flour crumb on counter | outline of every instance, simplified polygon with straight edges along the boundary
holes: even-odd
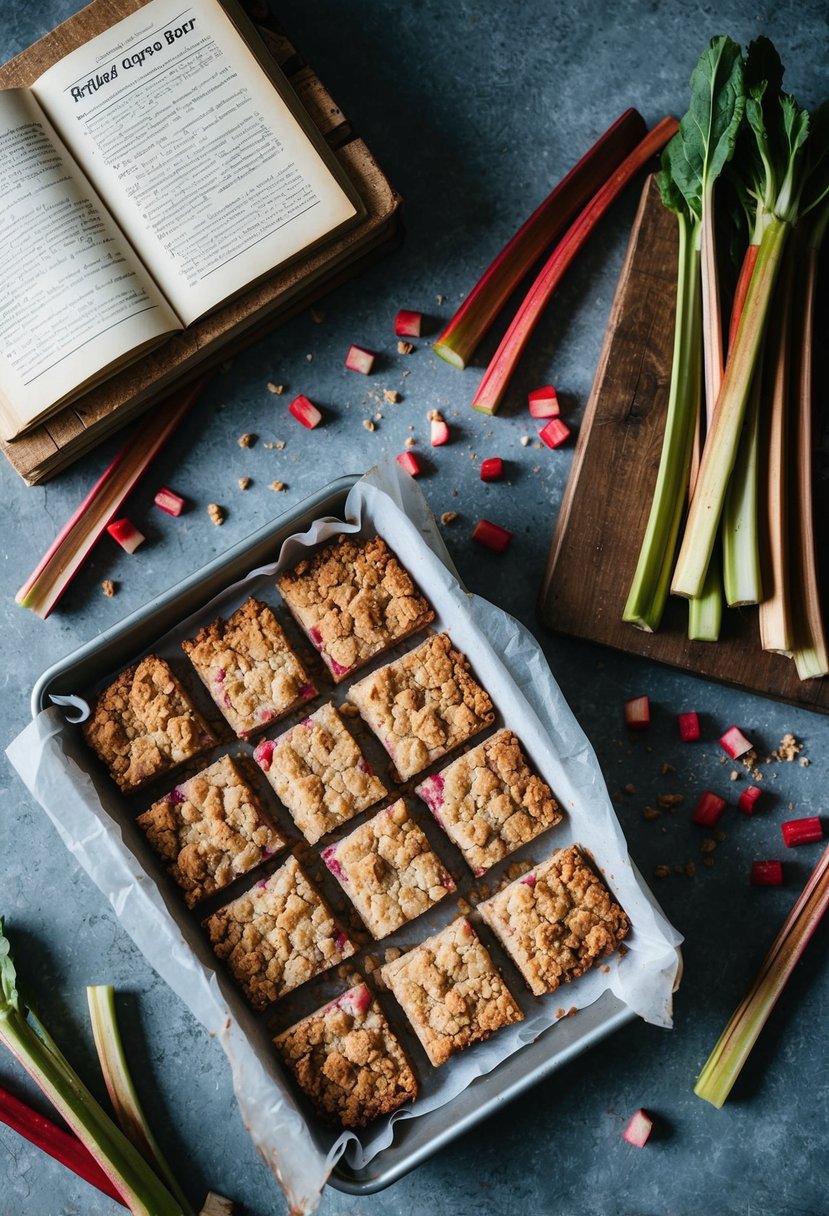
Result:
[[[112,579],[106,579],[102,581],[101,587],[103,594],[108,598],[113,598],[117,592],[117,585]]]
[[[246,449],[250,448],[255,444],[257,436],[252,433],[243,433],[238,440],[238,447]]]
[[[210,503],[207,508],[207,512],[214,525],[218,527],[223,525],[225,521],[225,515],[222,507],[215,503]]]
[[[267,388],[269,392],[275,395],[281,395],[284,391],[284,385],[267,382]]]

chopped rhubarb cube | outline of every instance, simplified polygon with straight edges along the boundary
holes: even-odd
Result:
[[[623,1137],[626,1142],[638,1148],[644,1147],[651,1133],[653,1126],[653,1120],[644,1109],[639,1109],[632,1117],[624,1131]]]
[[[349,348],[348,352],[344,361],[346,368],[367,375],[371,373],[377,356],[372,352],[353,344]]]
[[[738,806],[741,811],[746,814],[750,815],[754,812],[755,805],[762,792],[759,786],[749,786],[742,791],[738,799]]]
[[[420,464],[415,454],[410,451],[406,451],[396,456],[397,462],[413,477],[419,476],[422,471]]]
[[[532,418],[557,418],[561,414],[556,390],[553,386],[546,386],[533,390],[528,395],[529,411]]]
[[[752,885],[765,886],[783,885],[783,874],[782,863],[778,860],[768,860],[766,861],[756,861],[752,863],[750,880]]]
[[[154,500],[154,504],[167,513],[173,516],[180,516],[185,506],[185,499],[176,494],[168,488],[164,487],[156,493]]]
[[[562,445],[570,436],[571,432],[569,427],[558,417],[553,417],[542,429],[539,433],[539,437],[544,444],[551,449],[555,449]]]
[[[625,701],[624,706],[624,716],[625,724],[629,729],[638,730],[647,729],[650,725],[650,711],[649,698],[645,695]]]
[[[133,554],[146,538],[126,517],[110,523],[107,527],[107,531],[127,553]]]
[[[699,740],[701,734],[698,714],[694,711],[688,711],[677,715],[677,721],[681,740],[686,742]]]
[[[444,419],[439,415],[430,419],[430,442],[433,447],[441,446],[447,443],[449,438],[449,430],[448,425]]]
[[[810,843],[821,840],[824,836],[820,817],[813,816],[785,822],[780,825],[786,847],[791,847],[805,843]]]
[[[480,467],[480,479],[486,482],[499,481],[503,476],[503,462],[501,458],[497,457],[489,458],[483,460]]]
[[[421,335],[423,316],[421,312],[400,309],[395,317],[394,330],[395,335],[402,338],[413,337],[419,338]]]
[[[723,798],[709,791],[705,791],[700,795],[692,816],[692,821],[699,826],[712,827],[716,825],[724,812],[727,804]]]
[[[719,741],[721,746],[731,759],[738,759],[752,749],[753,745],[746,737],[739,728],[735,726],[731,726],[723,735]]]
[[[506,529],[486,519],[481,519],[475,525],[471,534],[473,540],[498,553],[502,553],[508,546],[512,538],[512,533]]]
[[[300,394],[290,403],[288,408],[290,413],[304,426],[309,429],[314,429],[322,421],[322,416],[318,408],[304,395]]]

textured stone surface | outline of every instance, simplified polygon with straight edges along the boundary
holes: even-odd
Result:
[[[518,441],[535,433],[524,408],[526,390],[553,381],[575,426],[588,394],[636,199],[630,192],[595,236],[540,325],[503,412],[491,421],[467,410],[480,368],[458,373],[432,355],[423,339],[410,356],[398,356],[391,322],[401,306],[445,319],[495,251],[597,135],[629,104],[651,121],[685,108],[689,72],[707,39],[724,30],[743,43],[763,32],[774,39],[787,66],[787,85],[809,106],[820,100],[829,48],[823,0],[784,5],[735,0],[692,8],[672,0],[597,6],[570,0],[393,3],[389,0],[283,0],[280,17],[406,198],[407,240],[400,250],[322,302],[323,322],[304,314],[253,348],[220,376],[128,506],[148,542],[131,558],[106,539],[47,624],[14,607],[11,595],[119,445],[115,438],[46,487],[28,490],[2,461],[0,507],[4,626],[0,739],[9,740],[27,719],[29,691],[41,670],[345,470],[361,471],[415,437],[428,469],[421,483],[435,512],[461,512],[444,535],[468,588],[492,599],[535,628],[534,602],[571,452],[539,450]],[[756,891],[746,881],[752,858],[782,856],[778,823],[787,816],[822,813],[829,721],[570,641],[539,634],[554,671],[597,752],[612,792],[634,786],[617,804],[633,857],[648,878],[656,866],[697,862],[695,878],[672,874],[654,886],[685,940],[685,972],[672,1033],[633,1023],[384,1192],[361,1200],[326,1190],[322,1216],[489,1213],[500,1216],[738,1215],[813,1216],[826,1211],[825,1151],[829,1086],[820,1055],[829,1011],[825,926],[807,952],[725,1111],[718,1113],[692,1095],[693,1081],[818,855],[815,845],[786,854],[787,887]],[[125,993],[122,1016],[151,1122],[195,1200],[210,1187],[237,1198],[248,1216],[283,1214],[287,1206],[244,1131],[223,1054],[148,966],[6,766],[0,766],[0,909],[22,943],[28,989],[79,1065],[94,1076],[83,985],[110,982]],[[689,823],[688,804],[705,788],[734,793],[715,743],[679,744],[673,714],[699,709],[707,740],[735,721],[768,753],[789,729],[805,741],[812,765],[763,766],[770,796],[751,820],[729,811],[712,868],[701,866],[700,833]],[[0,1126],[0,1212],[5,1216],[106,1216],[121,1210]],[[0,54],[9,57],[78,7],[80,0],[7,1],[0,17]],[[503,557],[470,546],[468,532],[482,514],[516,532]],[[651,732],[628,738],[621,724],[621,701],[646,691],[653,701]],[[641,1153],[621,1141],[625,1122],[640,1105],[656,1114],[658,1133]],[[326,425],[308,432],[287,415],[287,400],[304,391],[324,409]],[[152,508],[152,496],[163,484],[190,498],[192,509],[176,520]],[[341,365],[352,341],[379,352],[372,376],[356,376]],[[441,408],[453,431],[453,444],[431,452],[426,412]],[[494,454],[505,459],[506,481],[483,485],[477,462]],[[687,804],[646,821],[641,808],[676,790]],[[11,1058],[1,1058],[0,1083],[31,1093]],[[224,506],[227,522],[217,530],[206,515],[210,501]],[[105,577],[119,584],[114,600],[100,592]],[[251,449],[238,448],[243,432],[260,437]],[[267,381],[287,385],[282,398],[267,392]],[[384,403],[383,388],[399,391],[399,404]],[[374,433],[360,425],[380,412]],[[665,760],[679,771],[660,777]]]

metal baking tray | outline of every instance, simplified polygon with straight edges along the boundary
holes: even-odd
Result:
[[[378,1153],[365,1169],[356,1170],[343,1163],[335,1167],[328,1182],[338,1190],[356,1195],[373,1193],[389,1185],[456,1138],[607,1035],[636,1018],[636,1014],[607,990],[595,1003],[558,1022],[443,1106],[416,1118],[396,1121],[393,1144]],[[188,578],[49,668],[38,680],[32,692],[31,705],[33,717],[52,704],[51,697],[74,694],[79,687],[90,687],[107,675],[131,662],[155,644],[156,640],[252,569],[271,560],[284,540],[324,516],[342,516],[346,498],[358,475],[341,477],[231,548]]]

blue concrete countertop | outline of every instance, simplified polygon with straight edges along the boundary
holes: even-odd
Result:
[[[692,1095],[695,1077],[777,932],[820,850],[817,844],[787,854],[783,889],[751,889],[747,875],[752,858],[782,856],[779,822],[794,816],[824,814],[829,720],[542,631],[533,608],[573,451],[539,449],[525,407],[526,390],[553,381],[575,430],[588,395],[638,193],[629,190],[575,265],[532,341],[502,414],[489,420],[468,410],[481,365],[460,374],[433,355],[426,337],[409,356],[398,354],[391,324],[399,307],[421,310],[434,318],[433,337],[493,254],[604,128],[630,104],[650,122],[685,109],[689,73],[709,37],[725,31],[744,44],[760,33],[772,36],[787,67],[787,85],[810,108],[825,89],[829,37],[823,0],[773,5],[746,0],[694,6],[666,0],[610,5],[538,0],[393,3],[389,0],[283,0],[278,17],[406,199],[407,238],[401,248],[321,303],[322,318],[304,313],[250,349],[219,375],[128,507],[148,542],[131,558],[106,539],[46,624],[14,605],[12,595],[119,445],[114,438],[44,488],[29,488],[0,460],[0,539],[3,566],[1,739],[5,745],[27,721],[30,689],[42,670],[344,471],[360,472],[414,440],[427,468],[421,486],[436,513],[459,512],[443,535],[467,587],[506,608],[536,632],[557,678],[598,754],[634,858],[684,938],[685,974],[671,1032],[634,1022],[382,1193],[357,1199],[326,1189],[322,1216],[485,1213],[557,1216],[817,1215],[829,1212],[824,1151],[829,1133],[829,1074],[820,1055],[829,1025],[828,928],[819,929],[724,1110],[718,1112]],[[286,1203],[243,1128],[224,1055],[148,965],[5,763],[0,768],[0,913],[6,916],[33,1001],[78,1068],[95,1076],[83,987],[108,981],[122,992],[125,1029],[150,1120],[195,1200],[210,1187],[237,1200],[246,1216],[284,1213]],[[711,866],[705,866],[689,808],[702,789],[735,794],[715,740],[732,721],[742,726],[766,756],[792,731],[811,763],[764,763],[763,808],[750,820],[730,809]],[[0,1216],[103,1216],[121,1210],[0,1125]],[[75,0],[7,1],[0,16],[0,57],[7,59],[75,10]],[[471,545],[470,527],[484,515],[516,534],[503,557]],[[620,720],[624,698],[648,693],[655,717],[649,733],[627,735]],[[621,1141],[622,1127],[640,1105],[654,1113],[658,1133],[642,1152]],[[308,433],[286,415],[286,401],[303,391],[325,409],[326,426]],[[343,357],[351,341],[379,352],[378,369],[367,379],[343,369]],[[193,504],[178,520],[152,507],[153,492],[169,484]],[[678,742],[675,713],[698,709],[706,739],[695,746]],[[426,414],[441,408],[453,430],[452,445],[430,450]],[[11,1057],[0,1055],[0,1084],[38,1100]],[[477,466],[489,454],[506,460],[507,480],[485,486]],[[671,791],[684,794],[684,805],[651,821],[642,809]],[[211,501],[223,505],[227,521],[216,529],[205,511]],[[237,445],[245,431],[259,436],[251,449]],[[101,594],[104,578],[118,585],[114,599]],[[286,397],[268,392],[268,382],[286,385]],[[397,405],[384,401],[384,388],[400,393]],[[695,876],[675,873],[693,860]]]

